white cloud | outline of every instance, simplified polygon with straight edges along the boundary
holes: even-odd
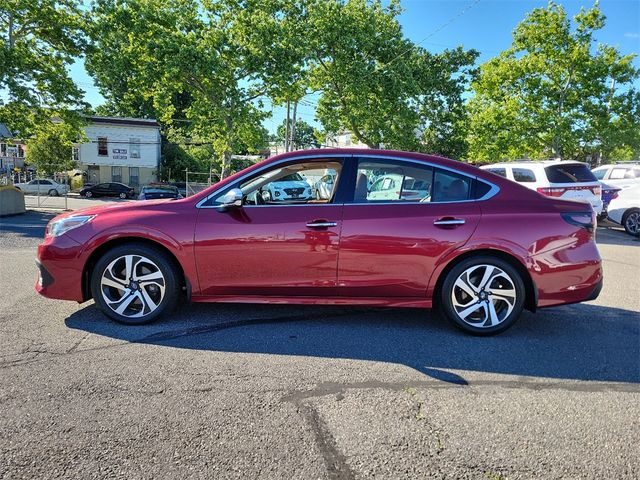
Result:
[[[624,35],[624,37],[632,39],[636,39],[640,38],[640,33],[634,32],[626,32]]]

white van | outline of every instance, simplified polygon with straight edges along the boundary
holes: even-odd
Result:
[[[591,204],[594,211],[598,215],[602,212],[603,206],[601,195],[601,185],[589,168],[587,164],[575,161],[549,160],[551,161],[519,161],[498,163],[479,167],[521,184],[544,195]]]

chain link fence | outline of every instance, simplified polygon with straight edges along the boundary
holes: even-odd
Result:
[[[56,210],[68,210],[68,196],[70,189],[69,176],[65,173],[59,173],[49,177],[38,176],[36,172],[32,171],[22,171],[20,172],[8,172],[2,176],[1,185],[12,185],[24,193],[25,197],[25,207],[28,209],[40,208]]]
[[[201,191],[218,182],[220,178],[219,174],[215,172],[207,173],[192,172],[186,171],[185,174],[185,184],[186,196],[191,196]]]

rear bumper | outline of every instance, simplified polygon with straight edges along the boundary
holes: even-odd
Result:
[[[541,308],[559,305],[576,303],[593,300],[599,295],[603,284],[603,274],[601,260],[595,243],[591,242],[570,250],[561,250],[540,255],[529,258],[529,271],[538,291],[538,307]]]

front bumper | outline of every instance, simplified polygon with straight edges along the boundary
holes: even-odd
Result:
[[[82,256],[83,246],[66,235],[52,238],[46,238],[43,243],[39,245],[36,263],[38,270],[38,276],[35,287],[38,293],[48,298],[70,300],[80,302],[84,301],[82,283],[82,278],[84,263]]]

